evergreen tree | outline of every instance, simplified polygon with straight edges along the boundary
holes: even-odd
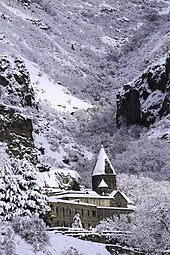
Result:
[[[30,216],[34,214],[38,215],[38,216],[44,218],[45,214],[49,209],[47,205],[46,198],[41,192],[41,189],[38,184],[36,177],[36,173],[33,166],[24,159],[23,160],[13,159],[9,160],[11,161],[6,161],[3,168],[1,169],[0,182],[0,216],[2,220],[11,220],[15,216],[26,216],[26,215]]]

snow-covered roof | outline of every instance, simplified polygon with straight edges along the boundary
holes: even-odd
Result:
[[[116,175],[115,171],[105,151],[102,145],[101,148],[99,152],[99,155],[98,155],[96,164],[93,171],[92,176],[105,174],[109,173],[114,174]],[[107,172],[107,168],[109,168],[108,170]]]
[[[128,206],[127,208],[123,207],[109,207],[97,206],[97,208],[99,208],[107,210],[114,210],[119,211],[117,210],[126,211],[133,210],[133,211],[137,208],[134,206]]]
[[[76,199],[85,197],[96,198],[102,198],[102,196],[101,196],[95,192],[88,194],[90,193],[83,192],[85,193],[80,192],[76,191],[78,192],[73,193],[69,191],[62,194],[62,193],[56,195],[56,198],[61,199],[65,199],[69,198],[73,199],[78,198]]]
[[[51,187],[49,188],[55,187],[55,188],[59,187],[59,183],[58,174],[63,174],[65,176],[69,175],[79,183],[81,178],[80,179],[80,175],[74,170],[66,169],[51,169],[50,171],[46,172],[44,172],[38,173],[38,177],[37,177],[39,185],[42,187]]]
[[[102,179],[98,187],[99,188],[104,188],[108,187],[108,186],[104,180]]]
[[[132,201],[122,192],[118,190],[114,190],[109,196],[112,197],[116,197],[114,196],[118,193],[120,193],[128,203],[132,203]]]
[[[106,199],[114,199],[114,196],[109,196],[111,195],[105,196],[100,195],[96,192],[91,190],[92,191],[87,190],[83,191],[76,191],[68,190],[62,191],[61,189],[61,192],[55,193],[54,197],[56,197],[56,199],[67,199],[69,198],[75,200],[73,199],[86,198],[103,199],[103,198]]]
[[[90,206],[97,207],[97,205],[93,204],[91,204],[79,201],[74,200],[70,200],[58,199],[55,195],[54,197],[50,197],[48,198],[48,202],[55,203],[60,202],[58,203],[63,203],[72,204],[81,205]]]

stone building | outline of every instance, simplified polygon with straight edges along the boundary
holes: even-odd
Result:
[[[102,146],[99,153],[95,166],[93,170],[92,177],[92,189],[98,193],[99,194],[103,195],[110,194],[112,191],[117,189],[116,180],[116,174],[114,169],[107,155],[106,154],[104,149],[103,146]]]
[[[51,226],[53,227],[60,226],[71,227],[75,214],[79,214],[81,219],[82,225],[85,228],[94,227],[103,219],[108,217],[117,216],[121,214],[128,214],[134,212],[134,207],[132,203],[128,197],[122,192],[117,189],[116,180],[116,175],[115,171],[102,145],[95,166],[92,173],[92,190],[88,189],[66,190],[59,190],[56,192],[50,194],[48,201],[51,208]]]

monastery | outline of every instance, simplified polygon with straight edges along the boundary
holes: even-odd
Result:
[[[74,179],[71,186],[67,185],[69,182],[70,178],[66,178],[74,174],[78,174],[74,171],[70,174],[70,173],[64,178],[64,182],[68,189],[61,189],[56,191],[49,194],[48,202],[51,209],[51,214],[50,219],[51,223],[51,227],[72,227],[73,219],[76,214],[79,214],[83,228],[87,228],[94,227],[103,219],[108,217],[117,216],[124,214],[129,214],[133,212],[135,208],[130,200],[124,193],[117,189],[116,178],[116,174],[114,169],[102,145],[98,156],[92,174],[92,190],[83,188],[80,187],[80,183]]]

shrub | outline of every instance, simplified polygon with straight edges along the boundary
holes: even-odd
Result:
[[[23,238],[29,243],[33,245],[34,249],[35,252],[40,250],[48,243],[49,239],[49,238],[46,231],[46,227],[44,221],[40,219],[35,215],[36,216],[28,217],[29,216],[21,217],[17,217],[13,218],[12,225],[13,228],[16,234],[17,233],[18,234]]]

